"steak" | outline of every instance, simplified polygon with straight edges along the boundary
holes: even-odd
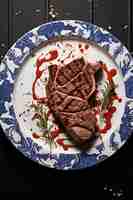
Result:
[[[99,67],[98,65],[92,65],[85,62],[83,58],[80,58],[75,60],[64,66],[53,65],[49,67],[49,79],[48,83],[46,87],[46,91],[48,99],[48,104],[50,109],[58,122],[62,125],[65,130],[69,135],[78,145],[82,145],[86,144],[90,141],[96,136],[96,118],[95,114],[94,109],[89,103],[89,99],[95,91],[96,87],[95,74]]]

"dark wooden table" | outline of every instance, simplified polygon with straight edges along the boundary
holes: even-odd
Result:
[[[50,20],[69,19],[76,19],[88,21],[101,26],[113,33],[126,45],[130,52],[133,52],[133,30],[133,11],[132,13],[133,7],[132,0],[108,0],[64,0],[1,0],[0,13],[0,55],[1,60],[10,46],[25,32],[37,26]],[[78,185],[82,184],[85,179],[88,180],[87,189],[91,184],[91,188],[98,188],[111,199],[124,199],[130,190],[130,186],[132,185],[133,171],[133,162],[132,158],[133,142],[133,138],[132,136],[125,146],[117,153],[109,159],[98,166],[81,171],[71,172],[62,172],[45,168],[31,161],[26,158],[12,146],[5,136],[0,128],[0,192],[20,192],[43,191],[47,188],[53,188],[58,178],[63,180],[70,179],[72,184],[78,183]],[[79,184],[79,178],[81,179]]]

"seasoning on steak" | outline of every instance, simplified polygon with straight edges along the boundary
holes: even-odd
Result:
[[[49,80],[46,89],[48,100],[49,108],[53,113],[56,119],[62,124],[66,131],[73,139],[77,144],[82,145],[89,142],[93,138],[96,136],[96,119],[95,115],[94,110],[89,104],[89,98],[94,92],[96,88],[95,77],[95,73],[100,67],[97,65],[86,64],[83,58],[79,58],[62,67],[55,65],[49,67]]]

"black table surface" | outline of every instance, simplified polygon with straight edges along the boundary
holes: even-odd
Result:
[[[24,33],[33,28],[41,24],[51,20],[68,19],[77,19],[87,21],[98,25],[108,30],[118,37],[125,45],[132,54],[133,50],[132,34],[133,20],[132,22],[133,9],[132,0],[120,1],[122,0],[109,0],[111,1],[103,0],[72,0],[71,2],[67,0],[25,0],[2,0],[0,8],[0,58],[1,60],[12,44]],[[77,171],[70,171],[66,172],[50,169],[40,166],[24,157],[22,154],[15,149],[5,136],[1,128],[0,130],[0,192],[22,192],[43,191],[46,187],[51,187],[58,183],[56,183],[57,179],[71,179],[72,184],[78,183],[79,178],[81,179],[80,183],[81,183],[88,179],[88,183],[87,187],[98,187],[103,193],[107,195],[109,199],[125,199],[131,189],[133,174],[133,165],[132,154],[133,136],[129,139],[125,145],[113,156],[97,166],[88,169]]]

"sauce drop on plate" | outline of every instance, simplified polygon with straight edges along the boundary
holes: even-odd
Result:
[[[56,140],[57,143],[62,146],[64,150],[69,150],[67,149],[71,148],[75,146],[71,144],[65,144],[64,140],[65,142],[65,139],[64,138],[60,138]]]
[[[34,132],[33,134],[32,132],[32,137],[36,139],[39,139],[40,137],[38,134]]]

